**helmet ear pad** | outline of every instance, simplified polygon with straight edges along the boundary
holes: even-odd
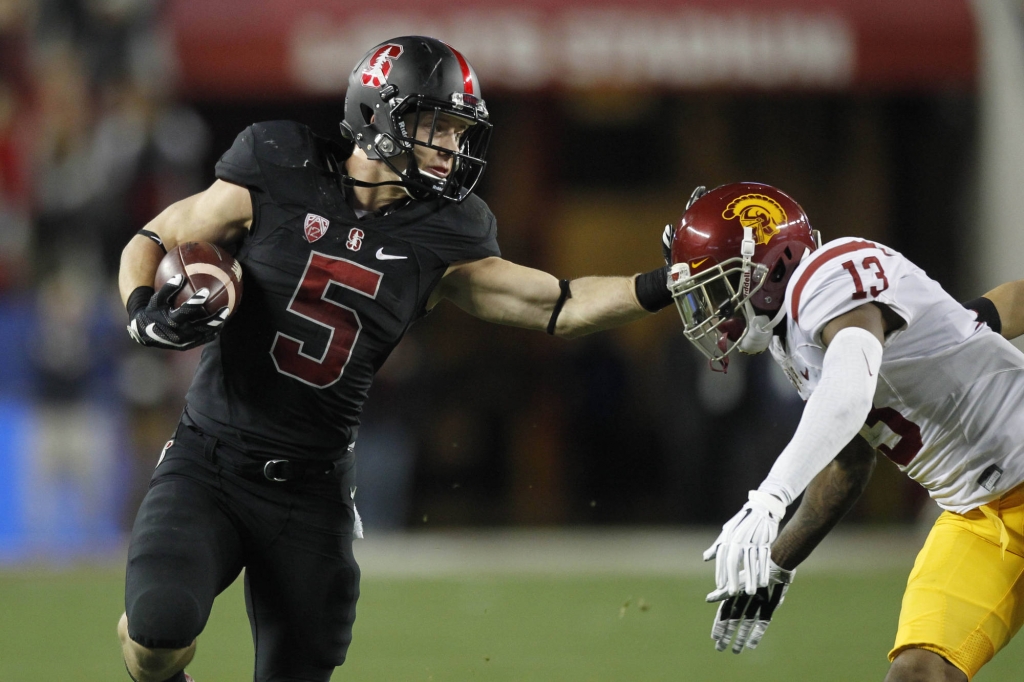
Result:
[[[803,243],[795,241],[787,241],[772,246],[760,261],[769,267],[763,286],[751,296],[750,302],[757,310],[769,313],[776,313],[783,303],[788,282],[801,261],[807,248]]]

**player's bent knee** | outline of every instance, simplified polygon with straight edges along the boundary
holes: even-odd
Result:
[[[205,625],[205,616],[197,598],[188,591],[174,586],[156,586],[141,592],[131,603],[127,604],[127,633],[131,640],[148,649],[186,649],[195,640]]]
[[[911,648],[903,651],[894,659],[884,682],[967,682],[967,676],[958,668],[937,653],[923,649]]]

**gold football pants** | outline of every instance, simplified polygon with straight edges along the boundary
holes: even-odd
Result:
[[[917,558],[904,595],[895,644],[889,655],[890,662],[902,651],[909,648],[920,648],[938,653],[966,674],[969,680],[1001,649],[1005,646],[1024,623],[1024,484],[992,502],[963,514],[945,512],[938,518]]]

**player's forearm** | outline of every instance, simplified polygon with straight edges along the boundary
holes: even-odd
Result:
[[[801,564],[853,506],[864,490],[875,466],[876,456],[865,443],[858,439],[847,446],[836,459],[816,476],[806,489],[801,504],[788,524],[782,529],[771,550],[772,559],[781,567],[790,570]]]
[[[128,298],[135,289],[140,286],[153,286],[156,270],[164,254],[163,250],[149,238],[137,234],[126,246],[122,252],[119,270],[119,289],[123,303],[127,304]]]
[[[571,338],[614,327],[636,320],[651,314],[641,306],[637,299],[635,291],[635,277],[585,277],[570,281],[572,297],[566,301],[557,321],[555,335]]]
[[[837,333],[825,353],[821,378],[806,405],[794,436],[776,461],[759,490],[775,495],[787,505],[802,493],[814,477],[828,465],[858,433],[871,409],[883,350],[882,345],[872,333],[860,328],[846,328]]]
[[[1024,334],[1024,280],[1003,283],[983,296],[993,302],[998,312],[1002,327],[1000,332],[1006,339],[1013,339]]]
[[[163,250],[152,239],[139,235],[134,236],[122,251],[119,272],[119,289],[123,302],[127,303],[128,296],[139,286],[152,286],[157,268],[166,250],[172,249],[182,241],[181,236],[195,220],[195,212],[193,208],[202,194],[198,194],[171,204],[146,224],[145,229],[159,237],[163,245]]]

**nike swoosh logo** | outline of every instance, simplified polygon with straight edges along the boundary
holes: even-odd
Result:
[[[156,323],[150,323],[145,329],[146,335],[155,341],[165,346],[178,347],[182,347],[186,345],[185,343],[180,344],[172,342],[159,336],[155,332]]]
[[[695,268],[699,267],[702,264],[710,257],[705,258],[698,261],[692,261],[690,265],[690,267]]]
[[[376,251],[375,255],[378,260],[392,260],[407,259],[407,256],[393,255],[385,254],[383,251],[383,246]]]

